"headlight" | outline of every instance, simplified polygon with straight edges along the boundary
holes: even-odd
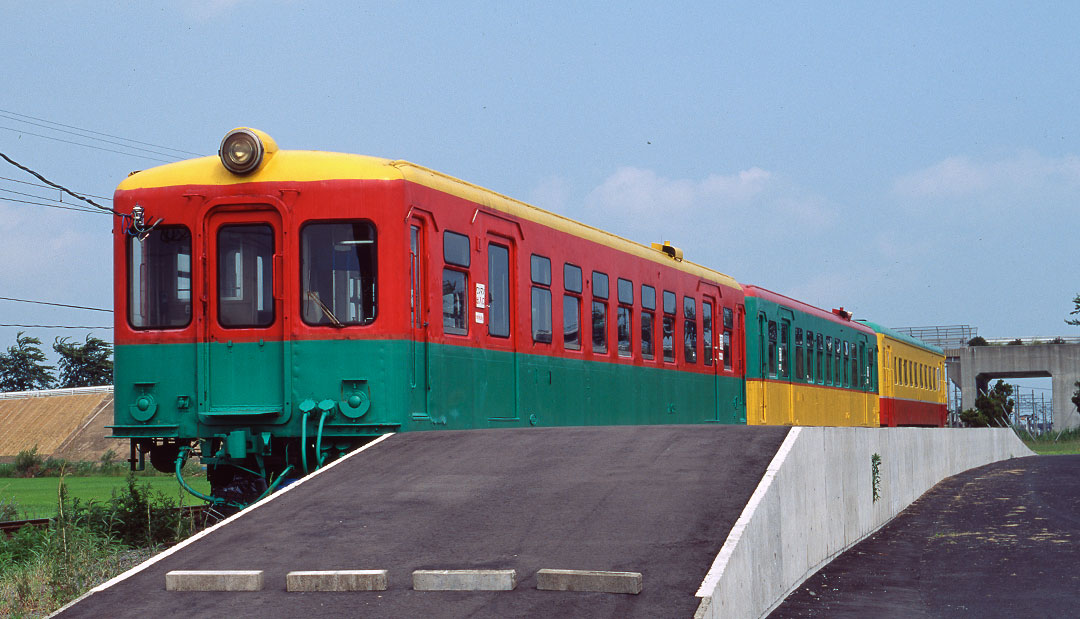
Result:
[[[259,136],[251,130],[244,128],[240,128],[228,132],[222,141],[219,151],[219,156],[225,168],[234,173],[240,175],[247,174],[257,169],[262,161],[264,153],[264,146]]]

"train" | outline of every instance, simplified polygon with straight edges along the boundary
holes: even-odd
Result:
[[[189,457],[200,457],[212,485],[208,501],[237,506],[253,502],[287,479],[306,474],[385,433],[427,430],[633,424],[703,424],[881,426],[943,426],[947,415],[942,350],[839,309],[827,311],[693,263],[669,242],[638,243],[407,161],[319,151],[283,150],[263,131],[244,127],[226,133],[216,155],[177,162],[130,174],[114,191],[114,209],[123,215],[114,226],[115,390],[113,437],[129,439],[131,466],[178,472]]]

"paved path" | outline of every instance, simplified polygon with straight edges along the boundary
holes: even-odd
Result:
[[[649,427],[566,428],[411,433],[392,436],[126,580],[73,606],[62,617],[304,617],[522,617],[526,616],[691,617],[698,604],[695,591],[788,430],[781,427],[655,426]],[[542,568],[642,571],[645,590],[637,595],[537,591],[535,572]],[[508,592],[412,592],[411,572],[416,569],[468,569],[517,569],[518,589]],[[379,593],[286,593],[285,576],[289,570],[389,569],[389,590]],[[265,591],[254,593],[185,593],[165,591],[165,572],[180,569],[265,569]]]
[[[896,519],[816,573],[771,614],[770,618],[811,617],[1080,617],[1080,456],[1036,456],[998,462],[945,479],[904,511]]]

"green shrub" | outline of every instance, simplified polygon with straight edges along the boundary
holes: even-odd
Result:
[[[25,477],[34,477],[44,462],[43,458],[38,452],[38,446],[36,445],[30,449],[24,449],[17,454],[14,463],[16,474]]]

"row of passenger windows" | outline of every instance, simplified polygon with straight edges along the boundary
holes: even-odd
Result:
[[[940,379],[939,375],[940,369],[916,362],[898,357],[894,357],[894,383],[898,386],[905,386],[932,391],[936,391]]]
[[[762,338],[761,371],[763,376],[775,378],[792,378],[825,385],[860,388],[870,388],[874,383],[874,350],[866,348],[865,343],[855,343],[797,327],[794,328],[794,372],[790,366],[789,349],[790,322],[767,321],[767,329],[763,329]],[[764,336],[767,332],[767,347]]]
[[[613,300],[609,275],[599,271],[591,271],[591,295],[587,299],[584,293],[584,271],[579,265],[563,263],[562,291],[554,289],[551,258],[534,253],[530,257],[531,306],[531,333],[534,344],[552,344],[556,330],[553,321],[553,297],[562,292],[561,343],[566,350],[581,350],[587,338],[590,351],[601,355],[609,352],[609,326],[611,305],[614,300],[615,337],[614,348],[619,356],[632,357],[636,346],[643,359],[656,359],[657,294],[653,286],[641,284],[639,304],[635,304],[635,285],[630,279],[616,278]],[[684,295],[681,315],[683,360],[688,363],[698,363],[698,334],[700,325],[702,362],[708,367],[714,364],[714,346],[721,346],[724,368],[732,369],[733,310],[722,307],[722,324],[719,332],[714,332],[714,304],[702,299],[700,324],[698,319],[698,299]],[[444,230],[443,311],[444,333],[466,336],[469,328],[468,279],[470,264],[468,236]],[[509,249],[495,242],[488,242],[488,280],[484,294],[477,286],[477,309],[487,309],[488,334],[497,337],[509,337]],[[661,359],[673,363],[676,359],[675,341],[679,316],[676,292],[663,290],[659,337]],[[589,334],[584,334],[582,307],[588,312]]]
[[[308,325],[332,325],[338,327],[372,324],[377,315],[377,239],[375,226],[369,221],[308,222],[300,228],[300,317]],[[181,225],[159,226],[144,237],[129,237],[127,249],[128,318],[132,327],[139,329],[180,328],[189,324],[192,316],[192,239],[189,228]],[[274,255],[281,250],[275,247],[275,231],[268,223],[237,223],[219,226],[214,237],[217,323],[224,328],[260,328],[275,323],[274,280],[283,277],[274,270]]]

